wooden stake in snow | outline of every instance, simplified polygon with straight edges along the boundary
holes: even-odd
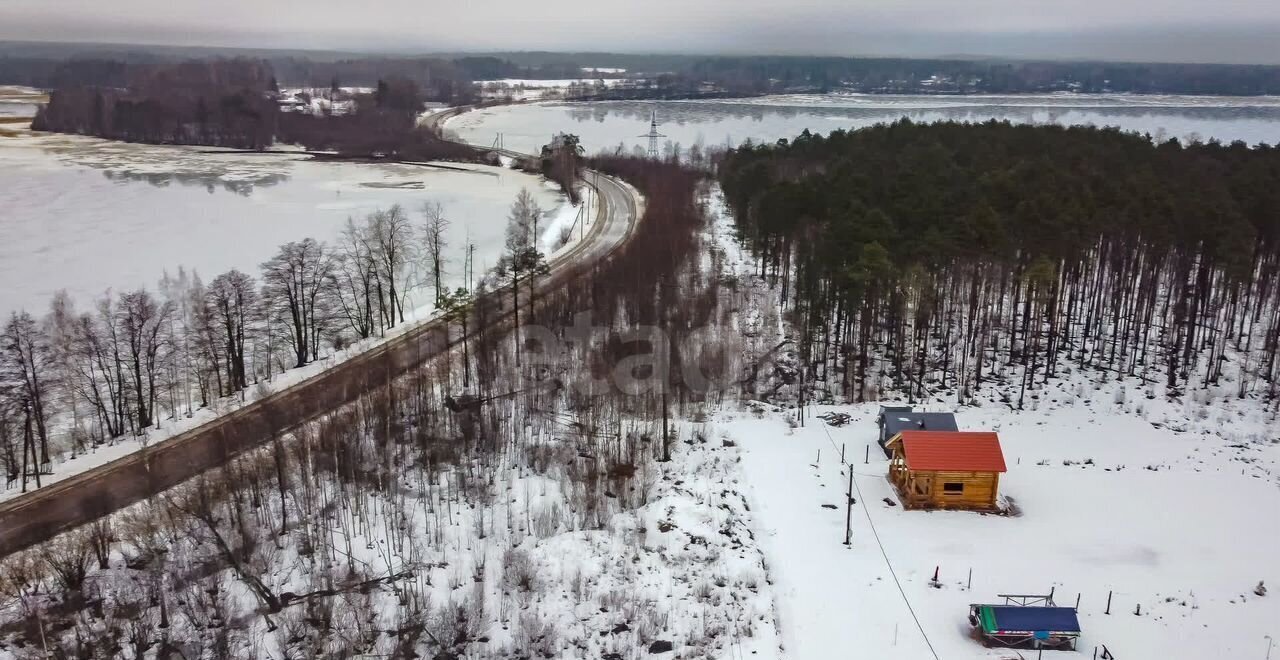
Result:
[[[1107,615],[1111,614],[1110,613],[1113,591],[1109,590],[1108,595],[1106,608],[1105,613]]]
[[[869,444],[867,444],[865,450],[864,460],[864,464],[869,464]]]

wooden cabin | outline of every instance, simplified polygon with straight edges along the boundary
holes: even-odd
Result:
[[[906,430],[892,437],[886,446],[891,452],[889,479],[897,489],[904,507],[908,509],[961,509],[985,511],[998,511],[998,490],[1000,474],[1006,472],[1006,466],[997,434],[992,432],[955,432]]]

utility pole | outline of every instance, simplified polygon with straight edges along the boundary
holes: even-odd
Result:
[[[851,531],[852,509],[854,502],[853,494],[854,478],[854,474],[851,465],[845,465],[849,473],[849,480],[846,505],[847,506],[846,517],[846,535],[844,543],[847,547],[851,545]]]

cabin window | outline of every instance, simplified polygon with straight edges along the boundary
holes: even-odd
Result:
[[[961,482],[944,482],[943,489],[944,494],[962,494],[964,490],[964,484]]]

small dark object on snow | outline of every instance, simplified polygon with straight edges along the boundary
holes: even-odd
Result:
[[[886,505],[891,506],[896,506],[896,503],[891,499],[887,497],[883,499]]]
[[[828,412],[817,416],[829,425],[836,427],[841,427],[847,424],[852,420],[849,414],[838,412]]]
[[[837,506],[833,504],[821,504],[822,508],[827,509],[837,509]]]
[[[668,652],[674,649],[672,642],[664,640],[657,640],[649,648],[649,654],[658,654]]]
[[[1260,581],[1254,591],[1255,595],[1262,597],[1267,595],[1267,589],[1264,584],[1264,581]]]
[[[614,627],[611,631],[612,634],[618,634],[630,631],[629,626],[625,623],[620,623]]]

